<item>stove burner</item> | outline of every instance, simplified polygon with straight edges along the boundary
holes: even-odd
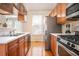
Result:
[[[79,45],[79,35],[59,35],[61,38],[68,41]]]

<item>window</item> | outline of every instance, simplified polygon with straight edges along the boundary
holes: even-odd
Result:
[[[44,30],[43,32],[43,16],[41,15],[33,15],[32,20],[32,34],[43,34]]]
[[[15,22],[15,26],[13,27],[17,30],[14,32],[22,32],[22,23],[16,19]]]
[[[7,22],[6,22],[8,26],[8,28],[16,29],[15,33],[16,32],[22,32],[22,23],[21,22],[17,20],[18,19],[13,17],[12,19],[12,17],[8,17],[7,20]]]
[[[12,18],[7,18],[7,21],[6,21],[8,28],[13,28],[14,26],[14,19]]]

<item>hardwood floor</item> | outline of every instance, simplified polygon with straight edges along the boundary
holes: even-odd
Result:
[[[31,42],[31,47],[27,55],[28,56],[52,56],[52,55],[51,51],[46,51],[45,48],[45,43],[40,41],[33,41],[35,42]]]

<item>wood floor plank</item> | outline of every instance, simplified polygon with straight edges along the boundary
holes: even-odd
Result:
[[[28,56],[52,56],[52,55],[51,51],[46,51],[45,48],[45,42],[41,41],[35,41],[31,42],[31,47],[27,55]]]

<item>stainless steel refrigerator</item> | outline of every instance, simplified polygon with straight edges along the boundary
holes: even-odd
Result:
[[[50,33],[61,33],[62,27],[61,25],[57,24],[57,17],[53,17],[47,16],[45,18],[45,24],[46,28],[45,31],[45,35],[44,39],[46,43],[45,45],[45,49],[48,50],[50,50],[51,46],[50,43],[51,45],[50,40]]]

